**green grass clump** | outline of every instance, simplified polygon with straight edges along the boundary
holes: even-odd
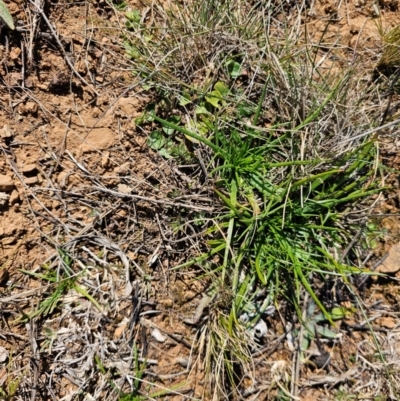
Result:
[[[328,50],[323,37],[317,42],[308,37],[300,18],[293,18],[291,23],[279,23],[278,15],[302,15],[305,4],[291,10],[278,0],[252,6],[239,1],[204,0],[166,9],[156,8],[150,21],[135,11],[128,15],[124,39],[128,56],[132,59],[132,71],[155,95],[151,110],[137,124],[151,123],[148,145],[169,159],[175,146],[185,146],[193,161],[200,158],[216,199],[216,210],[211,216],[203,216],[204,232],[207,249],[177,268],[182,269],[194,264],[201,265],[212,278],[213,286],[210,291],[216,298],[210,313],[206,352],[210,356],[209,375],[218,378],[218,386],[209,385],[220,395],[240,384],[240,375],[251,370],[250,344],[254,342],[248,331],[258,322],[268,306],[289,307],[301,318],[306,293],[321,310],[327,323],[336,320],[319,293],[320,284],[329,279],[342,280],[347,286],[350,275],[361,273],[359,258],[367,234],[362,234],[349,252],[345,250],[365,221],[368,197],[383,190],[380,185],[378,143],[375,136],[365,137],[361,134],[379,125],[380,109],[366,107],[375,90],[359,78],[366,70],[362,64],[340,64],[334,44]]]
[[[231,292],[237,296],[233,304],[231,320],[235,320],[256,294],[254,285],[265,286],[277,296],[281,295],[290,299],[299,311],[301,303],[301,288],[305,287],[322,311],[327,312],[315,293],[309,277],[313,274],[335,274],[345,277],[360,271],[341,262],[338,256],[359,227],[345,224],[345,206],[380,191],[374,178],[375,141],[368,141],[342,157],[336,159],[318,160],[293,160],[281,161],[280,152],[293,141],[293,131],[274,138],[271,134],[262,136],[254,129],[250,128],[240,131],[233,129],[220,129],[216,127],[210,143],[203,141],[212,148],[215,167],[210,173],[215,181],[215,193],[226,209],[218,218],[218,224],[208,229],[209,235],[215,237],[208,241],[212,254],[217,253],[224,255],[220,271],[225,280],[231,280]],[[200,140],[199,136],[159,118],[154,118],[162,124]],[[314,170],[314,174],[305,174],[301,171],[303,167]],[[247,277],[243,280],[238,279],[244,271]],[[223,236],[218,235],[221,230],[225,231]]]

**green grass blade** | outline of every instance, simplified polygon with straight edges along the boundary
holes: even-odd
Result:
[[[15,28],[14,24],[13,19],[8,9],[5,4],[2,0],[0,0],[0,18],[3,19],[3,20],[10,29],[14,30]]]
[[[220,147],[217,146],[213,143],[207,139],[182,127],[165,120],[155,115],[152,115],[153,118],[165,127],[170,128],[177,131],[182,133],[208,146],[216,152],[216,153],[221,155],[221,156],[225,154]]]

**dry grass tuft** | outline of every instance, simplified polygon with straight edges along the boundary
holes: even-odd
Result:
[[[376,67],[380,69],[388,68],[392,69],[395,68],[399,68],[400,64],[400,27],[398,26],[391,30],[383,36],[383,53]]]

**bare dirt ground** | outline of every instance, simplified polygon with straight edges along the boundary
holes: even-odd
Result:
[[[167,225],[179,209],[183,208],[193,214],[213,208],[213,195],[194,184],[183,168],[165,160],[146,146],[147,135],[134,123],[152,96],[133,82],[116,27],[122,21],[105,1],[45,2],[42,15],[29,0],[16,0],[7,4],[17,24],[18,31],[0,30],[0,283],[1,287],[0,370],[1,399],[38,400],[108,400],[122,398],[119,388],[128,393],[135,389],[135,377],[142,375],[141,394],[164,395],[168,400],[209,399],[209,388],[219,383],[204,383],[204,364],[201,357],[207,333],[183,322],[193,318],[207,284],[207,279],[196,279],[196,269],[183,273],[170,270],[191,252],[196,255],[196,244],[185,238],[193,234],[190,229],[177,240]],[[331,349],[332,361],[329,374],[305,364],[301,368],[301,400],[320,400],[348,395],[355,397],[335,399],[395,399],[389,384],[387,366],[391,371],[392,388],[399,390],[400,324],[398,309],[400,295],[398,283],[390,281],[374,281],[366,287],[363,300],[371,316],[355,316],[342,322],[340,341]],[[342,2],[317,1],[311,6],[307,23],[309,35],[319,39],[328,19],[335,18],[323,40],[343,46],[343,63],[348,63],[347,50],[356,48],[359,56],[378,61],[380,46],[377,23],[381,20],[385,28],[400,24],[400,11],[398,1],[383,1],[378,4],[363,0]],[[284,330],[278,316],[271,316],[264,348],[253,357],[258,383],[243,377],[248,399],[273,399],[276,389],[272,384],[291,374],[291,351],[283,336]],[[396,193],[378,205],[377,219],[386,231],[374,256],[378,261],[400,238],[399,199]],[[398,144],[383,144],[385,162],[395,168],[399,166]],[[375,338],[366,330],[365,319],[375,328]],[[64,287],[54,284],[57,273],[63,279]],[[130,7],[147,8],[143,3],[127,2]],[[379,345],[386,364],[377,355],[375,343]]]

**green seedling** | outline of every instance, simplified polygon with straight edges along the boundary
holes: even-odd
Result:
[[[233,79],[237,79],[241,74],[241,64],[234,60],[231,59],[226,62],[226,67],[228,71],[231,78]]]
[[[44,330],[46,339],[42,342],[41,347],[41,351],[47,350],[50,355],[52,352],[52,347],[54,342],[57,337],[57,332],[48,327],[45,327]]]
[[[125,13],[126,19],[127,17],[127,27],[130,29],[136,29],[140,27],[141,25],[141,16],[139,11],[137,10],[132,10],[134,11],[129,11]]]
[[[19,387],[23,377],[24,377],[24,373],[20,372],[18,376],[13,372],[13,357],[10,353],[7,364],[7,368],[6,373],[3,372],[3,378],[5,374],[5,379],[0,386],[0,399],[6,401],[10,401],[14,400]]]
[[[214,86],[214,90],[205,96],[206,101],[215,108],[218,109],[226,105],[227,96],[229,95],[229,88],[222,82],[217,82]]]
[[[321,313],[315,315],[316,307],[315,302],[311,301],[307,309],[307,314],[306,319],[303,323],[304,331],[303,337],[301,345],[301,350],[306,351],[309,347],[312,340],[316,338],[315,330],[317,330],[318,334],[321,338],[325,338],[330,340],[334,340],[338,337],[337,333],[331,330],[324,325],[321,325],[328,323],[328,319]],[[336,307],[329,311],[330,320],[334,321],[338,321],[351,316],[356,312],[356,309],[352,307],[348,308],[340,307]]]
[[[60,276],[55,270],[49,269],[46,265],[42,266],[44,273],[37,273],[21,269],[20,271],[25,274],[44,281],[50,284],[49,288],[51,291],[50,295],[41,301],[37,310],[22,319],[31,319],[41,315],[46,316],[51,314],[58,308],[63,296],[67,294],[70,290],[74,290],[89,301],[101,312],[102,308],[92,296],[82,287],[77,283],[79,276],[74,275],[72,270],[73,260],[66,251],[59,248],[60,257],[62,258],[63,264],[62,274]]]
[[[380,242],[384,240],[384,239],[387,234],[387,230],[385,229],[381,229],[377,223],[370,221],[372,222],[370,222],[366,224],[365,235],[365,243],[364,247],[367,249],[373,249],[377,248]]]
[[[133,385],[134,390],[129,394],[125,394],[120,397],[118,401],[136,401],[145,400],[148,398],[139,394],[142,383],[142,379],[144,375],[146,367],[146,363],[145,359],[142,363],[140,363],[138,354],[138,350],[135,343],[133,349],[134,357],[135,379]]]
[[[159,131],[153,131],[149,136],[147,140],[147,143],[150,148],[156,151],[162,156],[168,159],[172,157],[171,153],[171,149],[174,145],[174,142]]]

